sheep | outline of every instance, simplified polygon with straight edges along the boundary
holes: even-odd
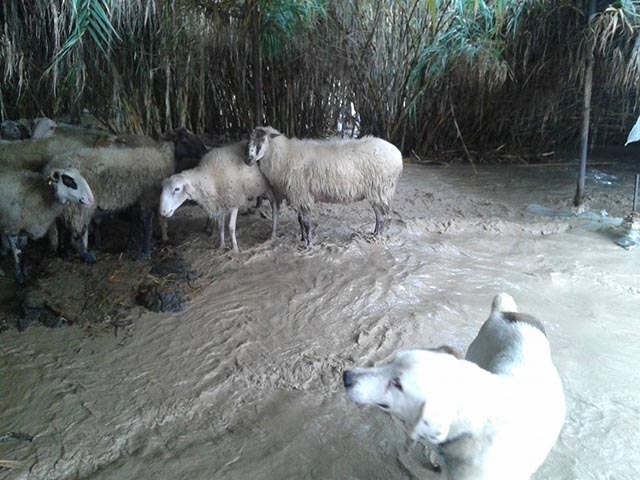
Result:
[[[183,127],[164,133],[160,138],[174,143],[175,149],[175,173],[180,173],[185,170],[189,170],[198,166],[201,160],[210,149],[223,145],[207,143],[200,137],[192,133],[187,129]],[[218,218],[207,218],[203,231],[212,237],[214,230],[214,226],[218,224]],[[224,235],[224,231],[220,231],[220,225],[218,225],[218,232]]]
[[[47,128],[51,128],[51,121],[43,118],[36,128],[40,127],[41,132],[34,132],[34,138],[28,140],[0,143],[0,169],[10,168],[15,169],[26,169],[39,172],[55,155],[74,152],[89,147],[108,147],[131,148],[146,146],[151,147],[158,143],[150,137],[142,135],[117,135],[91,134],[61,134],[57,132],[52,136],[37,139],[35,135],[47,135]]]
[[[33,133],[31,138],[34,139],[48,138],[54,135],[55,130],[57,126],[57,123],[49,118],[44,117],[42,118],[38,118],[34,120],[34,124]]]
[[[171,217],[177,208],[187,200],[192,200],[199,204],[210,218],[219,218],[220,249],[225,247],[224,230],[225,213],[230,210],[229,229],[232,243],[233,253],[237,255],[239,251],[235,234],[238,209],[250,201],[264,195],[270,200],[272,207],[272,239],[276,236],[279,202],[275,199],[267,181],[258,168],[243,164],[248,142],[244,141],[219,148],[212,149],[202,160],[198,166],[174,175],[164,181],[160,203],[160,214],[165,217]]]
[[[382,235],[386,216],[403,166],[401,152],[393,145],[381,139],[369,136],[361,139],[307,140],[288,138],[272,127],[257,127],[252,133],[249,141],[246,160],[247,166],[259,162],[260,169],[271,185],[275,195],[283,197],[297,210],[303,238],[308,248],[312,246],[310,212],[315,202],[337,203],[346,204],[366,199],[372,204],[376,218],[374,234],[377,238]]]
[[[0,170],[9,169],[19,170],[24,169],[35,171],[41,171],[50,159],[58,154],[76,151],[93,145],[96,140],[96,136],[68,137],[55,137],[35,139],[12,142],[5,144],[0,144]]]
[[[134,206],[141,207],[143,215],[144,239],[142,258],[147,260],[151,254],[151,227],[153,212],[157,206],[163,180],[173,173],[174,165],[173,143],[162,143],[155,147],[123,148],[111,147],[82,149],[70,154],[60,154],[50,161],[47,168],[77,168],[93,187],[96,202],[91,208],[81,210],[71,205],[66,208],[63,215],[64,222],[71,231],[73,245],[80,253],[81,259],[88,263],[95,263],[95,257],[88,249],[88,228],[92,218],[99,208],[102,212],[115,212]]]
[[[28,238],[37,239],[43,237],[47,232],[50,226],[63,211],[64,205],[68,202],[80,205],[86,209],[91,208],[94,203],[94,196],[87,182],[76,168],[52,168],[44,174],[27,171],[5,171],[0,173],[0,233],[3,237],[3,243],[8,243],[14,256],[16,283],[20,286],[24,285],[27,275],[24,258]]]
[[[22,140],[30,138],[36,139],[52,137],[57,126],[56,122],[46,117],[42,117],[34,120],[33,122],[27,120],[26,122],[33,125],[33,134],[30,133],[30,129],[20,121],[17,122],[9,120],[5,121],[0,124],[0,138],[8,140]]]
[[[17,122],[10,120],[4,120],[0,125],[0,138],[13,141],[16,140],[20,140],[22,137],[22,133]]]

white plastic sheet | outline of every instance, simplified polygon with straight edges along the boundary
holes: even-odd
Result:
[[[629,144],[630,143],[640,140],[640,117],[639,117],[631,131],[628,136],[625,146]]]

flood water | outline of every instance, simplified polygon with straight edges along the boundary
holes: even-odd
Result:
[[[559,440],[534,479],[640,479],[640,250],[625,250],[614,244],[617,233],[610,227],[574,217],[547,217],[526,212],[531,203],[566,211],[573,194],[573,170],[529,167],[480,167],[476,175],[468,166],[430,167],[407,165],[400,183],[386,240],[372,244],[363,233],[373,228],[373,213],[368,205],[322,206],[315,211],[317,245],[310,251],[299,250],[296,218],[290,210],[284,217],[278,242],[271,246],[255,239],[269,228],[267,219],[239,218],[240,259],[220,254],[212,264],[204,255],[198,267],[216,269],[212,280],[181,314],[143,314],[129,332],[117,334],[98,327],[32,328],[23,333],[9,331],[0,335],[0,435],[13,430],[35,435],[33,442],[12,440],[0,444],[0,459],[21,461],[24,468],[0,471],[0,479],[112,479],[135,478],[208,479],[438,479],[439,475],[427,470],[423,450],[407,443],[403,427],[378,411],[349,404],[341,387],[342,369],[384,359],[398,349],[449,344],[464,352],[488,314],[493,296],[502,291],[512,294],[521,310],[543,321],[566,393],[567,417]],[[590,179],[590,208],[619,217],[630,211],[633,164],[613,165],[602,171],[617,175],[612,185]],[[172,228],[181,228],[179,216]]]

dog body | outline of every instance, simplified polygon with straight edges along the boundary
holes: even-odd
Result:
[[[534,473],[546,457],[556,440],[564,420],[565,408],[564,396],[559,376],[551,360],[549,344],[541,324],[532,317],[518,313],[513,298],[501,293],[494,300],[491,314],[470,346],[465,361],[443,350],[413,350],[398,352],[389,363],[374,368],[358,368],[344,372],[344,383],[349,398],[357,404],[374,405],[403,421],[408,428],[411,439],[423,441],[438,451],[443,472],[448,480],[527,480]]]

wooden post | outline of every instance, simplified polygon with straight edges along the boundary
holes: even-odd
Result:
[[[591,106],[594,58],[593,47],[589,46],[589,51],[587,54],[584,87],[583,108],[582,112],[583,116],[583,120],[581,133],[580,156],[580,160],[576,192],[574,200],[574,205],[578,207],[582,206],[584,199],[586,168],[588,153],[589,133]],[[596,0],[589,0],[590,2],[588,13],[588,29],[596,12]]]
[[[637,212],[638,195],[639,191],[640,183],[640,174],[636,174],[635,181],[634,191],[632,212]]]

